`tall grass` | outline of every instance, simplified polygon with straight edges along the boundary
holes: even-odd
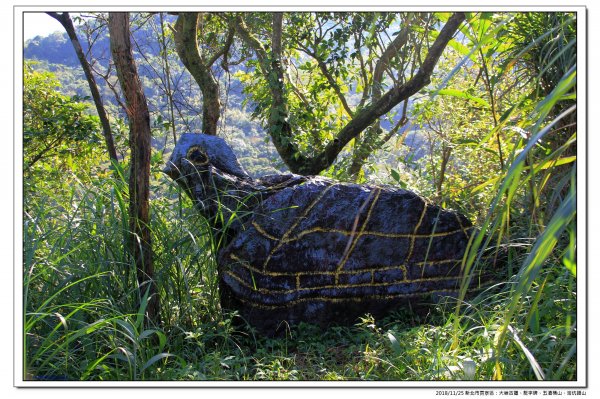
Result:
[[[91,178],[85,183],[76,178],[63,192],[45,191],[42,184],[37,185],[38,195],[30,195],[25,200],[24,225],[24,298],[24,362],[27,378],[38,380],[67,380],[92,379],[127,380],[146,379],[149,369],[174,360],[176,356],[166,351],[167,337],[161,326],[144,329],[145,308],[147,304],[147,292],[144,287],[136,287],[135,269],[125,251],[126,207],[125,179],[116,171],[116,177]],[[207,255],[202,249],[201,230],[191,234],[189,223],[184,227],[174,222],[174,212],[161,204],[164,200],[155,200],[154,236],[158,238],[155,253],[162,267],[157,278],[161,288],[161,296],[168,299],[165,313],[172,325],[191,326],[198,314],[216,315],[217,297],[213,270],[205,270],[213,263],[205,261]],[[207,305],[210,311],[197,311]]]
[[[502,176],[481,185],[493,184],[495,195],[479,232],[474,238],[464,260],[466,278],[462,286],[460,299],[464,301],[469,281],[483,264],[484,249],[497,245],[508,247],[508,260],[503,267],[518,271],[502,291],[502,297],[490,297],[462,312],[461,301],[457,304],[453,325],[453,350],[460,351],[465,344],[464,338],[465,328],[484,328],[493,334],[493,340],[486,348],[490,350],[493,366],[492,379],[515,379],[514,364],[527,363],[530,375],[539,380],[573,378],[576,374],[576,202],[576,154],[576,110],[574,103],[576,86],[576,59],[572,52],[576,38],[555,33],[569,31],[565,27],[573,19],[550,17],[556,23],[532,42],[517,42],[516,48],[511,48],[510,66],[521,61],[519,57],[547,60],[543,67],[534,78],[537,86],[543,86],[545,95],[540,98],[530,114],[517,118],[516,109],[508,113],[494,130],[515,126],[527,132],[527,138],[517,141],[512,148],[511,161]],[[488,301],[496,310],[482,316],[477,308]],[[524,247],[522,237],[531,239]],[[555,80],[548,77],[550,70]],[[523,102],[530,94],[523,95]],[[515,359],[515,349],[519,357]]]

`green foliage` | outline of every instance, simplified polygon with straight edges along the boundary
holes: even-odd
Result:
[[[124,183],[116,184],[110,179],[93,177],[85,187],[78,178],[70,187],[57,192],[40,183],[36,192],[25,197],[24,244],[24,317],[25,367],[28,378],[44,380],[73,380],[86,379],[115,380],[141,377],[144,364],[152,357],[141,356],[140,351],[148,354],[148,341],[141,342],[146,335],[133,336],[126,326],[133,325],[143,310],[128,308],[133,302],[132,279],[123,249],[123,228],[124,204],[122,200]],[[130,362],[132,353],[140,366],[137,371]]]
[[[113,176],[90,176],[72,179],[74,183],[58,192],[42,184],[25,198],[24,243],[24,314],[25,370],[29,378],[37,379],[98,380],[125,380],[152,379],[157,369],[178,360],[177,355],[169,352],[167,335],[160,326],[144,329],[144,310],[147,303],[144,287],[136,288],[135,266],[131,264],[124,245],[127,228],[126,181],[121,168],[116,168]],[[161,264],[156,277],[162,294],[176,302],[165,308],[165,317],[172,325],[192,327],[200,321],[197,316],[201,312],[211,311],[209,319],[218,315],[214,269],[205,269],[207,253],[192,250],[204,242],[201,229],[188,230],[189,223],[176,233],[172,222],[167,229],[164,223],[181,219],[176,207],[160,207],[168,202],[164,199],[153,203],[156,263]]]
[[[57,92],[58,83],[54,75],[48,72],[40,72],[34,71],[30,64],[26,63],[24,69],[23,112],[23,128],[24,172],[29,173],[51,170],[50,164],[55,163],[58,170],[73,169],[81,164],[72,160],[76,158],[83,159],[91,154],[91,148],[100,142],[99,121],[97,117],[88,113],[90,106],[80,98],[76,96],[70,98]]]
[[[481,212],[494,194],[491,189],[475,192],[471,189],[503,173],[507,157],[520,137],[501,115],[518,108],[518,113],[527,114],[529,105],[522,103],[522,91],[526,89],[526,84],[515,80],[514,74],[499,67],[505,58],[498,56],[498,48],[506,45],[494,37],[504,25],[513,18],[512,14],[489,15],[485,13],[480,16],[471,15],[461,29],[464,38],[461,43],[454,39],[434,75],[429,98],[423,98],[412,107],[410,113],[417,126],[424,132],[427,154],[418,161],[420,166],[419,173],[422,192],[437,201],[462,211],[476,221],[483,216]]]
[[[546,96],[536,97],[531,107],[522,107],[531,96],[526,90],[515,98],[500,120],[496,117],[501,111],[495,96],[503,77],[511,77],[512,70],[498,68],[491,79],[488,71],[492,64],[483,57],[482,71],[487,75],[485,86],[491,100],[494,125],[485,138],[489,139],[495,137],[500,158],[500,176],[476,187],[472,192],[476,192],[486,185],[492,188],[489,210],[481,222],[481,231],[473,240],[471,249],[465,257],[465,271],[473,271],[482,266],[482,250],[502,243],[508,247],[508,272],[518,271],[513,280],[514,284],[509,291],[509,299],[498,314],[502,321],[496,330],[493,345],[494,356],[493,379],[505,379],[512,365],[504,359],[508,337],[512,336],[513,342],[523,355],[537,379],[557,379],[576,352],[575,329],[575,299],[572,290],[574,284],[573,273],[563,267],[564,263],[576,268],[572,256],[565,262],[561,259],[565,253],[572,254],[576,246],[574,233],[576,210],[575,157],[562,157],[566,153],[574,153],[576,138],[576,125],[566,122],[574,120],[575,106],[567,107],[576,87],[576,64],[565,69],[560,78],[552,83],[552,89]],[[540,332],[539,305],[545,296],[541,291],[528,302],[533,286],[538,285],[542,291],[549,281],[552,298],[567,298],[568,310],[565,318],[558,317],[564,324],[559,327],[565,329],[560,340],[562,359],[547,368],[542,366],[519,337],[516,326],[524,326],[521,332],[525,335],[533,320],[535,330]],[[462,340],[462,330],[460,326],[464,319],[458,306],[455,313],[453,349],[460,347]],[[503,48],[503,54],[511,59],[523,43],[510,43]],[[558,184],[551,189],[556,200],[549,202],[540,202],[539,198],[548,194],[550,180]],[[501,129],[511,128],[523,134],[513,137],[501,135]],[[485,15],[471,26],[481,27],[493,18]],[[538,335],[539,348],[551,338],[546,335]],[[524,247],[520,244],[530,238],[533,245]],[[500,94],[505,98],[510,98],[510,92]],[[485,43],[478,43],[479,48],[486,48]],[[547,320],[547,329],[554,321]],[[559,368],[559,373],[549,374]],[[482,28],[472,30],[481,33]],[[501,157],[503,145],[506,150]],[[570,130],[572,136],[564,134]],[[549,31],[556,29],[550,25]]]

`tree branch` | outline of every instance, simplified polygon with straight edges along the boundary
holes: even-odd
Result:
[[[257,38],[252,35],[247,27],[243,18],[241,15],[237,15],[233,21],[229,22],[234,24],[233,25],[236,31],[247,45],[253,49],[264,72],[262,73],[266,73],[269,69],[268,58],[267,51]]]
[[[341,89],[332,75],[324,61],[317,55],[316,50],[311,50],[298,41],[296,44],[298,45],[298,48],[314,59],[316,61],[319,68],[329,84],[329,86],[333,89],[347,114],[352,118],[354,113],[348,104],[346,99],[344,95],[342,94]],[[314,44],[315,49],[317,44]]]
[[[386,48],[377,62],[375,68],[373,75],[373,92],[372,97],[376,99],[380,98],[382,90],[383,78],[384,73],[388,66],[390,61],[408,41],[408,37],[411,29],[410,25],[404,27],[400,33],[395,38]]]
[[[102,130],[110,159],[116,162],[118,160],[108,116],[104,107],[101,96],[90,65],[84,53],[78,38],[73,24],[68,12],[59,13],[53,12],[47,12],[47,14],[58,21],[64,28],[69,37],[84,72],[102,126]]]
[[[326,64],[320,59],[316,57],[316,54],[309,54],[316,59],[319,67],[321,71],[326,78],[330,86],[334,91],[341,102],[344,109],[348,115],[352,118],[354,115],[354,113],[349,106],[345,97],[342,93],[340,88],[328,69]]]
[[[400,122],[381,139],[378,139],[382,131],[378,118],[375,123],[369,128],[364,133],[361,137],[356,137],[353,157],[351,165],[348,172],[350,176],[357,177],[368,157],[373,151],[382,147],[396,132],[400,126]],[[394,39],[388,45],[383,51],[375,66],[372,79],[371,100],[373,102],[378,100],[381,96],[383,85],[383,79],[384,73],[389,67],[391,59],[406,45],[411,29],[410,23],[406,23],[406,25]],[[395,85],[398,82],[392,77]],[[405,112],[406,110],[406,99],[405,101]]]
[[[357,136],[378,118],[388,112],[396,105],[416,93],[429,83],[434,68],[443,51],[465,18],[465,13],[460,12],[452,15],[446,23],[428,52],[422,66],[410,80],[401,86],[393,87],[373,103],[356,113],[355,117],[340,131],[335,139],[329,142],[321,153],[313,158],[313,162],[306,164],[297,171],[303,174],[317,174],[332,164],[339,153],[349,141]]]
[[[316,175],[331,165],[342,150],[349,142],[375,123],[382,116],[429,84],[433,70],[446,46],[465,18],[465,13],[455,13],[446,23],[430,48],[419,70],[406,82],[400,85],[396,84],[383,94],[379,94],[375,89],[375,96],[371,95],[369,104],[352,114],[352,118],[316,156],[308,157],[301,153],[294,142],[293,135],[288,119],[287,99],[284,93],[285,87],[283,79],[284,75],[281,60],[282,14],[273,14],[272,36],[272,52],[268,51],[250,31],[240,13],[228,21],[248,47],[252,48],[258,60],[261,73],[266,81],[271,95],[271,107],[268,120],[269,133],[279,154],[292,172],[307,175]],[[380,83],[385,70],[393,56],[405,45],[405,34],[400,34],[384,51],[376,73]],[[370,59],[367,66],[374,72]]]
[[[225,42],[223,46],[205,63],[209,67],[213,65],[221,56],[226,56],[228,53],[233,43],[235,30],[231,28],[228,30],[228,34]]]
[[[363,93],[361,99],[357,108],[359,109],[362,108],[368,99],[369,95],[369,89],[368,91],[369,83],[369,79],[366,72],[366,64],[363,57],[361,52],[362,42],[362,36],[357,32],[354,33],[355,41],[355,46],[357,57],[359,61],[360,65],[360,71],[361,77],[363,81]]]

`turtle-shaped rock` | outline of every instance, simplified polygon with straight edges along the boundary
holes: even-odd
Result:
[[[380,316],[391,310],[431,301],[431,296],[452,294],[458,290],[462,278],[461,263],[474,227],[462,214],[435,206],[413,192],[394,187],[341,183],[321,177],[306,177],[291,174],[268,176],[253,180],[242,168],[231,149],[223,139],[202,134],[186,134],[181,136],[164,171],[181,185],[195,202],[199,210],[224,237],[217,258],[222,303],[224,307],[237,310],[245,320],[263,332],[270,333],[283,325],[304,321],[323,325],[355,322],[364,313]]]

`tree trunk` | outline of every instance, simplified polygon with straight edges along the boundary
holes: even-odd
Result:
[[[168,56],[168,51],[164,26],[163,12],[159,13],[161,28],[161,38],[160,42],[164,65],[166,88],[166,92],[168,99],[170,118],[171,129],[173,137],[173,141],[176,146],[177,142],[176,129],[175,115],[174,110],[174,106],[173,91],[171,87],[171,76],[169,63]],[[167,135],[165,133],[165,143],[164,147],[166,148],[166,139]]]
[[[86,77],[98,115],[100,119],[107,148],[110,159],[116,162],[118,160],[108,116],[105,109],[90,65],[86,58],[80,43],[76,34],[74,26],[68,12],[61,13],[51,12],[46,13],[57,20],[65,29],[70,39]]]
[[[216,136],[217,132],[218,121],[220,117],[221,107],[219,96],[219,85],[212,73],[211,68],[212,64],[208,64],[203,61],[199,52],[197,39],[198,31],[198,21],[201,16],[201,13],[180,13],[175,26],[174,39],[175,37],[176,50],[184,65],[198,84],[203,94],[203,120],[202,127],[203,133]]]
[[[284,77],[284,73],[282,63],[282,41],[283,13],[273,13],[272,22],[272,51],[268,58],[270,59],[270,67],[273,72],[268,79],[268,84],[272,98],[269,120],[269,132],[275,143],[279,143],[280,149],[283,141],[289,140],[292,134],[291,126],[288,121],[288,110],[287,97],[285,92]]]
[[[440,168],[440,172],[436,187],[436,196],[438,201],[442,201],[442,189],[445,178],[447,166],[452,152],[452,148],[447,146],[443,146],[442,151],[442,156]]]
[[[230,21],[239,35],[256,54],[260,65],[260,71],[266,80],[272,100],[268,122],[268,130],[277,151],[282,159],[293,173],[298,173],[297,164],[301,165],[305,163],[307,158],[303,157],[291,138],[292,130],[288,120],[288,114],[287,99],[284,92],[285,87],[283,79],[284,75],[281,62],[283,17],[282,13],[274,13],[272,20],[273,31],[272,36],[272,48],[270,53],[255,36],[251,33],[241,15]]]
[[[156,285],[153,279],[153,266],[149,210],[149,186],[151,141],[150,118],[146,100],[138,74],[131,47],[128,13],[109,13],[109,26],[111,51],[120,84],[125,97],[130,130],[131,161],[129,183],[129,225],[130,231],[129,244],[131,253],[136,266],[138,281],[142,295],[149,289],[147,312],[148,319],[160,324],[159,311],[159,299]]]

